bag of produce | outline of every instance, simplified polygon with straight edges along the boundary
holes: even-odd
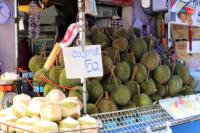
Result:
[[[40,112],[42,108],[48,100],[47,98],[43,97],[35,97],[34,99],[33,97],[28,107],[27,115],[31,117],[35,116],[39,116],[40,114]]]
[[[78,121],[70,117],[68,117],[66,118],[59,123],[59,131],[62,131],[60,132],[65,131],[68,133],[80,133],[80,125]],[[73,131],[76,130],[78,131]]]
[[[58,104],[54,103],[46,103],[42,108],[40,112],[41,121],[42,120],[56,121],[54,122],[59,121],[62,119],[61,112],[61,108]]]
[[[79,123],[80,123],[81,133],[98,133],[98,128],[97,130],[98,124],[97,120],[92,117],[88,115],[87,115],[85,116],[84,116],[78,119]],[[89,128],[93,128],[94,129],[89,129]]]
[[[26,116],[28,108],[28,106],[31,100],[31,97],[27,95],[23,94],[22,94],[15,96],[13,99],[13,105],[12,110],[13,108],[13,114],[14,112],[15,116],[19,117],[23,117]]]
[[[57,103],[64,99],[66,99],[66,98],[65,94],[61,91],[57,89],[55,89],[51,90],[47,95],[46,98],[51,102]]]
[[[58,125],[54,122],[46,120],[42,120],[34,124],[34,132],[43,133],[44,133],[58,132]]]
[[[82,105],[83,104],[79,102],[81,101],[76,100],[78,99],[73,97],[69,97],[65,99],[61,101],[60,100],[60,104],[62,108],[62,117],[72,117],[76,119],[80,117],[81,113]]]

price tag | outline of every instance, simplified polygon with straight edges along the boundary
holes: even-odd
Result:
[[[80,78],[84,77],[85,78],[94,77],[98,77],[103,76],[102,58],[101,53],[101,46],[99,45],[93,45],[89,46],[85,46],[85,50],[83,51],[82,52],[82,47],[65,47],[64,46],[63,51],[65,66],[66,74],[67,78],[73,79],[74,78]]]

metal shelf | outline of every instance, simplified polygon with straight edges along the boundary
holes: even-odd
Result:
[[[174,120],[161,106],[157,104],[152,106],[137,108],[127,110],[117,111],[118,112],[105,113],[93,115],[93,117],[101,121],[102,121],[103,128],[99,131],[102,133],[126,133],[141,132],[145,132],[148,127],[152,128],[150,129],[155,131],[157,130],[160,130],[166,127],[166,123],[168,122],[173,126],[189,122],[195,120],[200,119],[200,115],[198,116],[188,118],[179,120]]]

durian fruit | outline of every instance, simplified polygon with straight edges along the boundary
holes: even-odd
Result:
[[[46,103],[46,105],[45,103],[41,109],[40,114],[41,120],[47,120],[56,122],[61,120],[62,119],[61,112],[61,107],[56,103]]]
[[[70,117],[68,117],[66,118],[59,123],[59,131],[62,132],[67,132],[80,133],[79,129],[80,131],[80,125],[78,121]]]
[[[43,68],[44,62],[45,64],[45,59],[42,57],[38,55],[36,55],[32,57],[29,61],[29,67],[32,72],[35,73],[42,68]]]
[[[153,75],[156,82],[159,82],[157,83],[162,84],[168,81],[170,77],[171,72],[170,71],[169,67],[166,65],[161,65],[157,67],[154,72],[154,75]]]
[[[87,112],[89,115],[93,114],[97,114],[98,113],[98,109],[96,105],[91,103],[88,103],[87,106]]]
[[[150,44],[151,39],[153,42],[151,47],[153,48],[154,47],[158,45],[159,44],[159,40],[154,38],[153,37],[148,35],[148,36],[143,37],[143,38],[147,44]]]
[[[109,56],[113,61],[114,59],[116,50],[112,47],[106,47],[103,49],[104,55]]]
[[[162,97],[158,95],[155,95],[151,97],[152,100],[158,102],[161,98],[162,100]]]
[[[109,45],[110,41],[108,37],[104,32],[101,31],[97,33],[92,36],[92,38],[91,38],[93,43],[96,44],[101,44],[99,45],[105,44],[107,47]]]
[[[137,68],[137,69],[134,76],[133,80],[139,82],[137,83],[141,83],[146,79],[147,75],[147,70],[143,64],[137,63],[135,67]]]
[[[128,87],[124,85],[119,85],[117,89],[112,93],[112,97],[116,104],[122,106],[127,104],[131,98],[131,94]]]
[[[62,117],[72,117],[76,119],[80,117],[81,113],[81,110],[83,106],[81,101],[80,103],[80,100],[78,100],[73,97],[69,97],[59,102],[60,105],[62,110]]]
[[[189,80],[188,86],[191,86],[195,91],[197,83],[197,82],[194,77],[191,77],[190,82]]]
[[[83,100],[83,91],[82,86],[76,86],[75,88],[74,86],[72,90],[69,90],[68,97],[75,97],[79,98],[82,102]]]
[[[46,97],[49,101],[53,103],[57,103],[67,98],[66,97],[65,95],[61,90],[57,89],[54,89],[50,91],[46,96]]]
[[[135,81],[132,80],[125,82],[125,84],[129,89],[130,93],[131,91],[131,96],[133,96],[137,94],[137,87],[138,83]]]
[[[143,93],[142,93],[138,95],[137,94],[134,98],[133,96],[133,100],[136,106],[139,107],[151,105],[153,104],[151,99],[147,94]]]
[[[122,37],[115,39],[112,43],[112,47],[116,50],[120,51],[118,52],[122,52],[126,51],[127,47],[128,49],[128,40],[126,38]]]
[[[104,56],[102,57],[103,67],[104,75],[109,74],[113,66],[113,62],[111,58],[108,56]]]
[[[129,41],[132,50],[137,60],[141,60],[140,59],[142,56],[148,49],[146,42],[142,39],[141,38],[138,38],[130,40],[130,43]]]
[[[120,79],[116,77],[114,78],[114,77],[111,79],[109,79],[103,82],[103,87],[104,91],[108,92],[108,94],[111,94],[117,87],[117,86],[122,84],[122,83]],[[115,79],[116,78],[117,82],[118,83],[116,83]]]
[[[53,66],[49,71],[49,79],[55,83],[58,84],[59,82],[59,78],[60,74],[63,69],[63,67],[59,66]]]
[[[60,66],[64,67],[64,59],[62,51],[58,57],[58,61]]]
[[[118,28],[120,29],[116,29],[112,32],[112,36],[114,39],[118,38],[123,37],[127,39],[129,38],[128,32],[124,29],[122,28]]]
[[[49,79],[48,72],[48,70],[44,68],[41,69],[35,73],[33,80],[33,81],[35,84],[33,85],[40,86],[44,86],[45,84],[46,83],[42,80],[41,79],[41,78],[48,79]]]
[[[46,103],[48,100],[47,98],[43,97],[36,97],[32,98],[28,106],[27,116],[31,117],[35,116],[39,116],[40,114],[40,112],[42,108]]]
[[[147,51],[142,57],[140,61],[143,65],[145,65],[146,68],[151,71],[156,69],[158,66],[160,62],[160,57],[158,53],[154,51]]]
[[[174,75],[172,76],[171,77],[168,81],[167,83],[168,89],[168,95],[170,96],[174,96],[178,94],[181,90],[182,88],[182,83],[183,85],[181,77],[177,75]]]
[[[147,79],[149,80],[145,81],[141,84],[141,89],[142,87],[143,92],[150,96],[150,95],[154,95],[156,92],[156,86],[154,81],[152,80],[154,79]]]
[[[31,101],[31,97],[25,94],[21,94],[16,96],[13,98],[13,104],[12,108],[14,115],[18,117],[22,117],[26,116],[28,110],[28,106]]]
[[[97,129],[98,125],[98,124],[97,120],[92,117],[88,115],[86,115],[78,119],[79,123],[80,123],[81,133],[98,133],[98,127]],[[83,129],[87,129],[88,130],[83,130]]]
[[[80,79],[67,79],[65,71],[65,69],[63,69],[60,74],[59,79],[59,84],[63,86],[69,87],[73,87],[81,85]]]
[[[43,96],[46,96],[49,92],[55,88],[52,84],[47,83],[46,85],[45,83],[44,89]]]
[[[54,122],[46,120],[42,120],[37,122],[34,124],[34,132],[41,133],[47,133],[54,132],[58,132],[59,128],[58,130],[58,125]]]
[[[174,74],[175,72],[175,74],[180,76],[183,82],[183,83],[187,83],[187,82],[190,78],[190,73],[188,67],[187,68],[186,64],[177,64],[175,67]]]
[[[131,66],[135,65],[136,61],[135,56],[131,53],[122,53],[121,56],[121,60],[124,61],[125,61]]]
[[[108,112],[117,111],[118,109],[116,104],[113,100],[113,99],[108,96],[107,91],[105,94],[105,97],[101,99],[99,100],[101,101],[97,101],[97,106],[99,113],[103,113]]]
[[[116,76],[122,81],[123,81],[123,82],[128,80],[130,76],[131,71],[130,68],[129,64],[127,62],[123,61],[121,62],[116,65],[115,72]]]
[[[89,38],[88,38],[86,38],[86,45],[93,45],[92,39],[91,41]]]
[[[124,105],[125,106],[120,106],[120,109],[124,110],[122,109],[129,109],[137,107],[136,106],[134,102],[133,101],[129,101],[128,104]]]
[[[162,97],[166,96],[167,91],[165,86],[163,85],[158,85],[156,86],[157,92],[157,94]]]
[[[103,92],[103,88],[100,82],[96,80],[91,80],[87,85],[87,90],[89,94],[89,100],[92,102],[96,102],[98,98],[102,95],[103,95],[104,91]]]
[[[185,95],[191,95],[195,93],[195,89],[190,86],[185,86],[183,92],[181,92]]]

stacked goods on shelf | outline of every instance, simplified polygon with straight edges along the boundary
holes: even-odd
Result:
[[[84,130],[80,132],[89,132],[98,133],[98,124],[97,120],[93,118],[88,115],[81,117],[82,102],[76,97],[66,97],[64,93],[58,89],[54,89],[48,93],[46,97],[35,97],[31,99],[28,95],[22,94],[15,96],[13,100],[13,104],[10,108],[0,111],[0,116],[1,128],[4,132],[8,132],[6,124],[14,127],[9,127],[9,132],[13,132],[15,131],[19,133],[27,131],[32,132],[37,132],[41,133],[48,132],[53,132],[66,131],[71,132],[75,130],[78,132],[83,129]]]
[[[124,109],[145,106],[150,105],[156,102],[160,99],[177,96],[193,94],[195,91],[196,82],[193,77],[191,77],[188,67],[184,64],[179,63],[173,60],[172,52],[170,48],[165,48],[160,44],[158,40],[150,36],[140,37],[137,30],[130,30],[129,32],[124,29],[109,30],[107,29],[98,29],[98,26],[95,26],[90,29],[93,34],[87,35],[87,45],[97,44],[101,44],[102,48],[102,56],[104,72],[104,77],[87,79],[87,92],[88,112],[92,114],[94,113],[109,112]],[[41,63],[32,63],[33,58],[30,61],[30,69],[35,72],[34,83],[39,83],[44,86],[44,95],[48,95],[49,91],[55,88],[62,90],[66,96],[78,96],[82,101],[82,87],[79,79],[69,79],[66,77],[62,52],[58,59],[58,65],[51,67],[49,71],[43,69]],[[41,75],[56,84],[46,83],[37,78],[37,73],[40,73]],[[68,87],[74,90],[62,89],[64,87]],[[32,65],[39,65],[37,67]],[[37,68],[37,71],[34,69]]]

